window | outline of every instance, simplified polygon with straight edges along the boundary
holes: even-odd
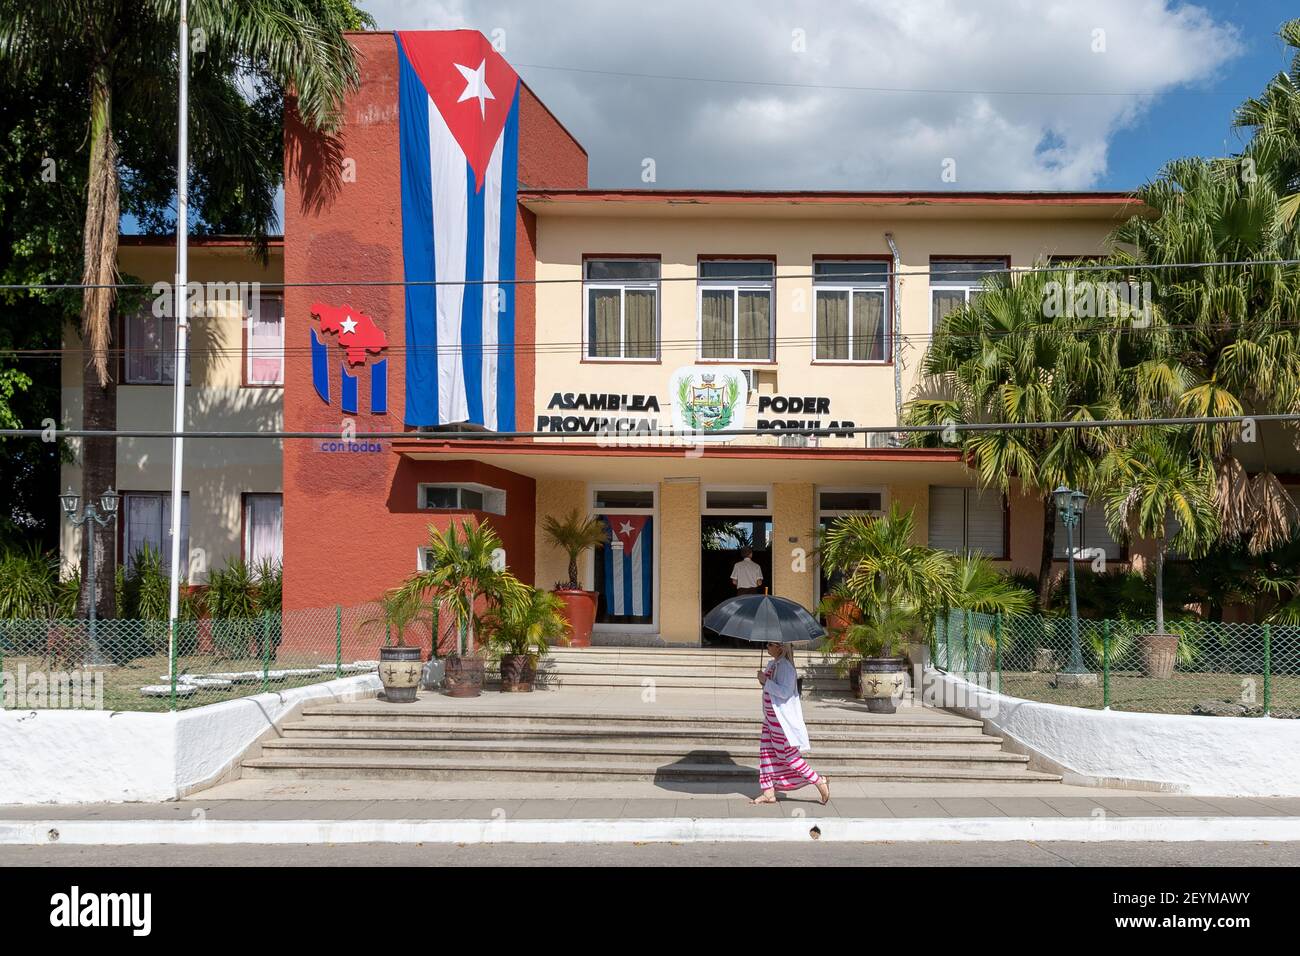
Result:
[[[642,486],[624,487],[615,486],[592,488],[593,513],[605,526],[607,541],[592,550],[591,562],[593,589],[598,595],[595,623],[599,629],[653,633],[656,619],[658,546],[656,535],[656,493],[653,487]]]
[[[991,276],[1006,279],[1007,260],[1003,259],[973,259],[969,260],[930,260],[930,283],[932,302],[932,332],[937,332],[943,320],[950,312],[962,307],[979,295],[984,279]]]
[[[243,549],[245,560],[251,567],[258,568],[263,562],[282,563],[283,522],[282,494],[251,494],[244,495],[244,514],[243,518],[244,534]]]
[[[463,484],[420,484],[420,508],[428,510],[439,510],[462,511],[470,510],[481,511],[502,515],[506,514],[506,493],[501,490],[474,483]]]
[[[700,354],[702,359],[770,361],[774,360],[772,305],[775,264],[769,260],[705,260],[699,262],[699,297]]]
[[[126,317],[124,323],[125,373],[124,384],[174,384],[176,351],[176,322],[171,316],[154,316],[150,306],[145,306]],[[190,354],[187,350],[187,367],[186,384],[190,383]]]
[[[596,359],[658,359],[658,295],[661,263],[656,260],[614,259],[589,259],[584,262],[586,357]]]
[[[1104,509],[1101,505],[1089,503],[1075,528],[1070,533],[1073,539],[1076,560],[1088,561],[1096,557],[1100,548],[1107,560],[1121,560],[1124,553],[1122,546],[1110,533],[1106,520]],[[1066,560],[1069,554],[1066,529],[1058,511],[1056,516],[1054,560]]]
[[[257,294],[252,296],[248,307],[249,311],[246,340],[246,380],[249,385],[283,385],[284,312],[283,297],[278,294]]]
[[[816,261],[814,265],[815,325],[815,361],[884,362],[888,353],[887,266],[884,262]]]
[[[978,552],[997,560],[1006,559],[1006,505],[1004,497],[998,492],[988,489],[930,486],[929,493],[928,537],[930,547],[957,553]]]
[[[753,511],[764,513],[769,512],[769,501],[767,488],[754,489],[728,488],[720,489],[712,488],[704,490],[704,508],[706,512],[731,513]]]
[[[879,490],[836,489],[819,491],[818,508],[821,515],[830,516],[859,513],[882,514],[884,507],[884,492]]]
[[[594,509],[598,510],[609,509],[625,510],[630,509],[654,509],[654,491],[647,489],[598,489],[593,492]]]
[[[122,530],[123,552],[119,560],[129,568],[133,567],[137,556],[146,545],[161,558],[163,574],[170,575],[171,533],[171,495],[167,493],[149,493],[129,492],[123,494],[122,511]],[[182,503],[180,551],[184,565],[188,567],[190,518],[188,493],[183,493]]]

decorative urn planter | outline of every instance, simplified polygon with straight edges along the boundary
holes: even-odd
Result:
[[[860,695],[870,712],[890,714],[896,711],[896,701],[902,697],[906,682],[909,663],[907,656],[886,658],[865,658],[861,660]]]
[[[476,656],[453,656],[447,658],[444,685],[446,694],[451,697],[466,698],[480,696],[484,684],[485,664],[483,658]]]
[[[569,647],[589,647],[593,628],[598,596],[595,592],[563,588],[553,591],[565,604],[564,616],[569,625]]]
[[[1139,637],[1142,653],[1142,674],[1147,677],[1166,681],[1172,677],[1176,661],[1179,636],[1171,634],[1147,634]]]
[[[500,663],[501,691],[509,693],[518,692],[530,692],[534,690],[535,660],[533,655],[524,654],[520,655],[502,655]]]
[[[387,646],[380,648],[380,657],[378,672],[384,687],[385,700],[394,703],[414,702],[422,671],[422,659],[421,649],[417,646]]]

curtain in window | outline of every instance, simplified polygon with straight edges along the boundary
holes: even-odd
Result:
[[[249,381],[254,384],[283,384],[283,299],[278,296],[261,295],[255,300],[256,311],[249,319],[248,345],[250,352]]]
[[[128,316],[126,322],[126,344],[127,348],[126,383],[156,383],[160,380],[161,358],[160,320],[152,314],[147,306]]]
[[[729,290],[704,289],[701,296],[701,355],[705,358],[730,358],[734,356],[733,327],[733,292]]]
[[[884,361],[885,354],[884,293],[877,291],[854,291],[853,296],[853,312],[854,326],[852,358],[856,361]]]
[[[848,340],[849,296],[847,291],[828,290],[816,292],[816,358],[820,360],[842,360],[848,358]]]
[[[951,290],[940,290],[932,291],[932,328],[937,331],[945,317],[954,310],[962,307],[965,302],[965,292],[959,289]]]
[[[766,291],[743,291],[739,291],[738,335],[738,358],[766,360],[771,358],[770,292]]]
[[[137,555],[146,543],[160,557],[164,575],[170,575],[171,521],[171,495],[153,494],[127,494],[125,498],[125,524],[123,538],[124,553],[119,558],[128,568],[133,566]],[[189,497],[187,493],[182,497],[181,542],[182,576],[187,575],[189,556]]]
[[[255,568],[264,561],[281,562],[283,529],[282,510],[282,495],[251,495],[246,498],[247,562]]]
[[[626,344],[624,354],[626,358],[654,358],[656,354],[655,313],[655,292],[651,290],[627,289],[624,294]]]
[[[620,289],[590,289],[589,294],[589,333],[588,354],[593,357],[618,357],[621,351],[620,334]]]

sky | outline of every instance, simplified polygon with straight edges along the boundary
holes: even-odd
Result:
[[[1300,7],[1274,0],[931,0],[543,0],[359,0],[384,29],[477,28],[504,45],[503,55],[589,152],[591,186],[846,189],[1132,189],[1155,176],[1164,162],[1183,155],[1219,155],[1241,143],[1231,124],[1232,108],[1289,65],[1276,28]]]

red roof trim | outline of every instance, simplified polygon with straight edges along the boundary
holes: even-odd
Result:
[[[1141,202],[1133,194],[1120,192],[956,192],[942,191],[920,192],[784,191],[709,190],[682,190],[608,189],[567,190],[536,188],[519,190],[520,201],[535,200],[553,202],[633,202],[656,203],[687,202],[730,204],[754,203],[853,203],[898,205],[921,204],[975,205],[982,204],[1011,205],[1137,205]]]
[[[198,247],[218,247],[245,248],[254,246],[253,241],[247,237],[237,236],[189,236],[188,245]],[[150,246],[175,247],[176,239],[175,235],[121,235],[119,239],[119,246],[133,246],[146,247]],[[272,248],[281,248],[284,244],[284,236],[268,237],[267,244]]]
[[[400,455],[432,453],[451,456],[520,454],[577,457],[674,458],[682,455],[683,446],[612,447],[594,442],[558,443],[504,440],[442,439],[431,437],[423,439],[397,439],[392,441],[392,451]],[[955,449],[896,448],[785,448],[765,446],[704,445],[703,458],[733,459],[878,461],[961,462],[961,452]]]

